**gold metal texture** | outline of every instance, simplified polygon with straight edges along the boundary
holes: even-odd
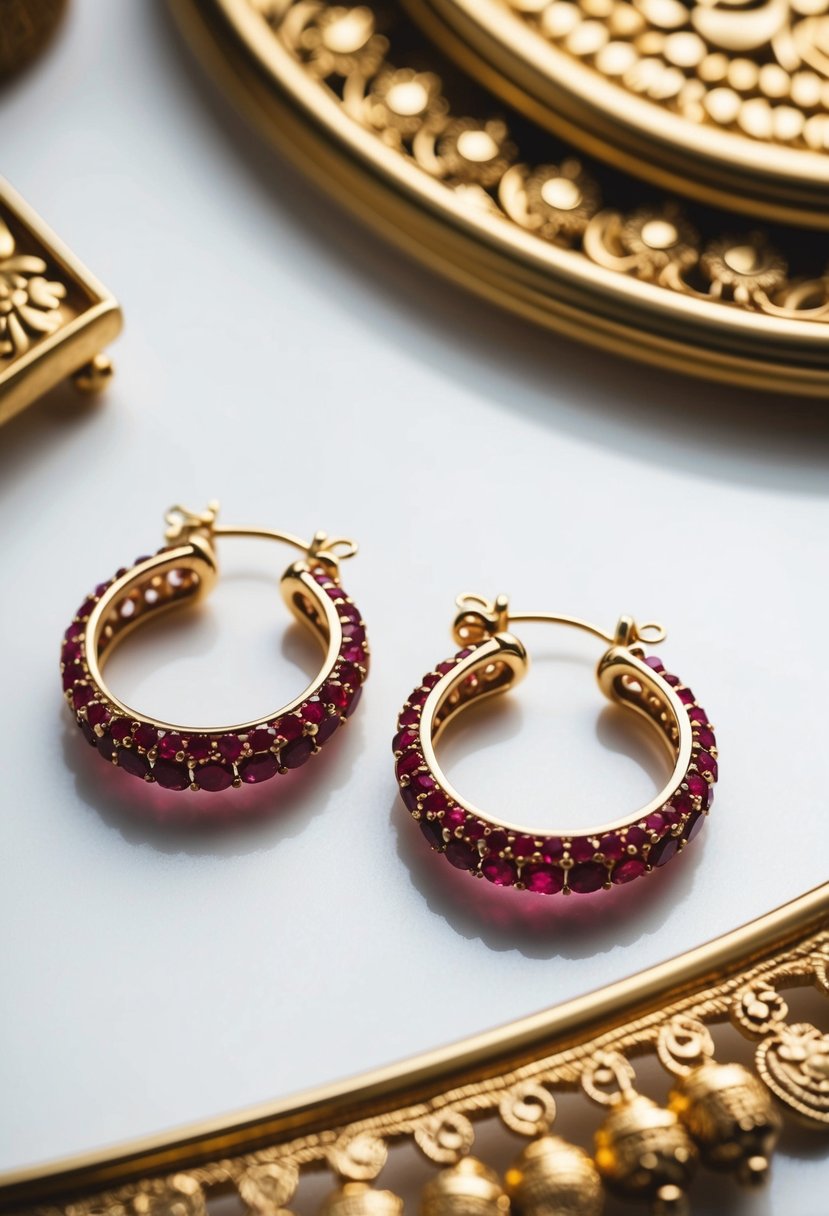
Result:
[[[122,317],[119,304],[47,227],[40,218],[9,185],[0,178],[0,425],[69,376],[81,392],[99,391],[113,374],[110,360],[100,352],[121,331]]]
[[[789,1023],[785,990],[810,985],[829,995],[829,883],[751,923],[659,966],[553,1009],[359,1078],[187,1128],[0,1177],[0,1210],[44,1216],[205,1216],[207,1198],[236,1194],[253,1214],[284,1212],[304,1171],[327,1168],[343,1183],[329,1206],[343,1216],[393,1216],[401,1210],[392,1193],[370,1185],[385,1168],[389,1146],[412,1141],[435,1166],[451,1167],[469,1158],[479,1121],[494,1117],[518,1135],[547,1138],[555,1116],[554,1092],[580,1090],[618,1115],[597,1137],[597,1166],[614,1186],[631,1193],[655,1193],[659,1201],[682,1203],[687,1171],[673,1172],[672,1160],[691,1164],[696,1155],[677,1132],[677,1110],[663,1111],[634,1087],[631,1058],[656,1054],[672,1075],[708,1065],[707,1033],[728,1021],[746,1038],[757,1041],[756,1069],[767,1096],[751,1099],[754,1120],[766,1118],[771,1093],[785,1112],[827,1130],[827,1069],[829,1036],[813,1024]],[[594,1170],[564,1142],[547,1139],[535,1152],[552,1159],[532,1182],[526,1154],[506,1176],[505,1189],[528,1203],[525,1216],[544,1216],[545,1178],[562,1158],[568,1162],[558,1199],[572,1201],[567,1210],[587,1216],[598,1212]],[[729,1158],[731,1169],[744,1167],[752,1133],[734,1102],[722,1099],[729,1085],[705,1086],[723,1132],[718,1132],[700,1109],[703,1155]],[[505,1206],[485,1164],[471,1161],[429,1193],[435,1211],[463,1191],[462,1211],[471,1210],[476,1197],[492,1213]],[[578,1191],[563,1183],[575,1173],[581,1180]],[[729,1147],[732,1127],[736,1116],[740,1134]],[[690,1028],[700,1046],[686,1050]],[[773,1133],[762,1139],[763,1151],[771,1151]]]
[[[405,0],[430,35],[465,68],[512,105],[592,155],[669,190],[761,218],[829,229],[829,54],[829,2],[823,0],[617,0]]]
[[[394,4],[341,5],[315,0],[170,0],[187,40],[242,108],[311,177],[395,244],[461,285],[535,322],[620,354],[691,374],[771,390],[823,396],[829,387],[829,278],[823,272],[829,256],[827,237],[790,228],[747,234],[738,218],[655,195],[640,184],[598,164],[583,162],[543,130],[514,114],[508,116],[428,44]]]

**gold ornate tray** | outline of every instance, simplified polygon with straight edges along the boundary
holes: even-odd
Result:
[[[579,159],[538,127],[504,111],[441,57],[391,3],[349,7],[312,0],[171,0],[182,28],[209,68],[267,134],[321,185],[392,241],[443,274],[527,318],[607,349],[692,374],[773,390],[823,396],[829,386],[829,280],[824,277],[829,238],[780,226],[767,234],[747,230],[736,217],[697,206],[685,208],[615,171]]]
[[[591,153],[671,190],[759,217],[828,228],[829,222],[829,5],[827,0],[406,0],[410,8],[461,64],[512,104]]]
[[[424,1192],[423,1216],[509,1215],[499,1175],[479,1158],[493,1152],[493,1140],[480,1134],[493,1120],[532,1143],[504,1181],[522,1216],[543,1216],[551,1211],[598,1216],[603,1189],[654,1202],[653,1212],[683,1214],[697,1154],[701,1163],[757,1184],[765,1174],[783,1115],[824,1134],[829,1128],[829,1035],[792,1009],[801,987],[829,994],[829,883],[730,934],[640,975],[495,1031],[355,1080],[178,1131],[0,1178],[0,1210],[44,1216],[208,1216],[208,1203],[225,1195],[236,1204],[210,1209],[231,1216],[289,1216],[298,1183],[324,1170],[338,1185],[321,1209],[325,1216],[402,1216],[402,1203],[386,1186],[400,1184],[391,1161],[385,1171],[389,1149],[415,1143],[435,1171]],[[602,1073],[622,1078],[622,1093],[581,1130],[596,1159],[569,1142],[580,1111],[564,1104],[549,1138],[557,1098],[575,1090],[602,1101]],[[673,1095],[666,1106],[624,1088],[633,1077],[632,1061],[655,1056],[673,1077]],[[660,1078],[645,1081],[646,1061],[636,1088],[665,1090]],[[717,1212],[730,1203],[718,1185]],[[677,1122],[689,1128],[698,1147],[689,1144]]]

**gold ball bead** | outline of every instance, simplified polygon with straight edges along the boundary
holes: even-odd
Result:
[[[509,1209],[509,1199],[502,1187],[498,1175],[477,1159],[470,1157],[465,1157],[455,1165],[442,1171],[426,1185],[423,1192],[421,1206],[421,1216],[507,1216]]]
[[[654,1212],[678,1213],[682,1211],[683,1193],[693,1174],[697,1161],[697,1151],[686,1130],[673,1111],[660,1107],[644,1095],[636,1094],[614,1108],[596,1134],[596,1164],[603,1179],[610,1188],[630,1198],[650,1199],[657,1205]]]
[[[740,1064],[719,1064],[710,1060],[677,1081],[669,1099],[669,1104],[698,1144],[705,1163],[715,1169],[733,1170],[745,1185],[761,1185],[768,1173],[769,1161],[780,1133],[781,1121],[769,1095],[759,1080]]]
[[[364,1182],[347,1182],[331,1194],[324,1202],[320,1210],[320,1216],[403,1216],[403,1200],[388,1190],[377,1189]]]
[[[530,1142],[506,1174],[506,1189],[517,1216],[599,1216],[603,1208],[603,1192],[598,1172],[591,1158],[580,1149],[557,1137],[544,1136]]]

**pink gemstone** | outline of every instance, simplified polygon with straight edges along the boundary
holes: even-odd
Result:
[[[522,835],[515,838],[512,847],[513,855],[520,858],[529,858],[536,852],[535,840],[531,837],[527,835]]]
[[[188,788],[190,784],[190,777],[186,765],[163,759],[157,759],[153,769],[153,775],[157,783],[164,788],[172,790],[183,790]]]
[[[83,736],[90,746],[96,746],[96,736],[90,724],[84,720],[80,720],[78,724]]]
[[[312,700],[305,703],[301,708],[300,713],[302,720],[312,725],[319,726],[326,717],[326,712],[325,708],[321,702],[317,700]]]
[[[76,641],[69,641],[64,643],[61,652],[61,661],[67,665],[74,664],[82,657],[83,649],[80,643]]]
[[[342,631],[343,637],[353,644],[363,646],[366,640],[366,633],[364,627],[360,624],[352,621],[348,621],[342,624]]]
[[[488,856],[481,865],[481,872],[487,880],[497,886],[512,886],[516,880],[517,875],[515,867],[511,861],[494,856]]]
[[[685,705],[691,705],[695,701],[695,697],[692,691],[688,688],[685,688],[677,690],[678,699]]]
[[[429,820],[425,818],[420,821],[419,825],[422,833],[432,848],[436,850],[442,850],[444,847],[444,842],[441,822],[435,819]]]
[[[434,688],[440,680],[440,676],[435,672],[426,674],[422,681],[422,687],[428,691]]]
[[[421,688],[418,688],[411,693],[408,699],[409,703],[412,707],[419,708],[423,706],[428,697],[430,690]]]
[[[156,745],[158,738],[158,732],[156,728],[148,724],[140,724],[136,729],[134,738],[137,745],[145,750],[149,750]]]
[[[318,728],[315,738],[316,743],[320,748],[330,738],[340,725],[341,721],[337,714],[333,714],[325,719]]]
[[[679,847],[679,842],[675,837],[669,836],[665,836],[662,840],[651,846],[648,856],[648,860],[651,865],[657,867],[663,866],[675,856]]]
[[[712,781],[716,781],[718,774],[718,767],[717,762],[710,754],[705,751],[700,751],[694,757],[697,769],[704,776],[710,776]]]
[[[570,846],[570,851],[571,855],[576,862],[590,862],[596,851],[596,847],[591,838],[574,838]]]
[[[686,824],[683,834],[686,843],[692,841],[701,830],[705,821],[705,815],[699,810],[693,811]]]
[[[84,618],[88,616],[94,608],[96,602],[94,597],[90,597],[80,606],[76,614],[77,618]]]
[[[486,839],[486,843],[488,852],[495,854],[503,851],[507,848],[508,842],[507,832],[497,829],[490,832]]]
[[[449,806],[449,801],[445,794],[440,790],[436,790],[425,797],[422,804],[423,810],[427,812],[437,813],[447,810]]]
[[[148,771],[149,766],[146,757],[138,754],[133,749],[123,748],[117,750],[116,754],[118,766],[128,773],[137,777],[144,777]]]
[[[342,648],[341,653],[342,658],[347,662],[353,664],[363,664],[367,658],[365,649],[357,643],[345,641]]]
[[[398,724],[400,728],[411,727],[417,727],[420,720],[420,716],[419,712],[411,708],[407,708],[402,711],[398,718]]]
[[[189,755],[195,760],[204,760],[209,756],[212,750],[212,742],[208,736],[193,736],[189,738],[187,750]]]
[[[573,866],[568,872],[568,885],[573,892],[580,893],[590,893],[599,889],[603,886],[607,876],[607,871],[604,866],[596,863],[589,862]]]
[[[660,673],[665,670],[664,665],[661,660],[656,656],[649,656],[645,658],[645,663],[655,672]]]
[[[260,783],[273,777],[277,774],[279,766],[276,757],[271,753],[265,753],[251,758],[243,762],[239,768],[239,774],[243,782],[250,784]]]
[[[541,864],[530,864],[524,866],[522,872],[522,880],[529,891],[549,895],[558,893],[562,890],[564,882],[564,874],[560,868]]]
[[[253,752],[265,752],[270,750],[276,740],[276,731],[271,728],[257,728],[249,733],[248,738],[248,742]],[[301,732],[301,724],[297,718],[292,720],[296,722],[299,729]]]
[[[79,680],[84,678],[85,674],[84,669],[78,664],[72,664],[64,669],[62,676],[62,684],[64,691],[68,691]]]
[[[225,735],[220,738],[218,742],[218,749],[223,758],[231,762],[236,761],[242,756],[244,745],[241,739],[235,735]]]
[[[344,686],[331,681],[327,681],[320,690],[320,699],[327,705],[332,705],[338,710],[344,709],[348,702],[348,694]]]
[[[223,765],[210,763],[195,770],[195,782],[202,789],[212,792],[218,792],[229,788],[233,781],[233,773]]]
[[[612,873],[612,882],[615,884],[625,884],[643,875],[646,871],[646,867],[645,863],[635,858],[631,858],[623,862],[615,867]]]
[[[444,812],[443,819],[444,826],[453,832],[464,826],[466,819],[465,812],[459,808],[452,808]],[[427,797],[426,802],[429,802]]]
[[[115,755],[115,744],[109,736],[105,735],[96,740],[96,745],[99,752],[104,759],[111,762]]]
[[[88,704],[94,698],[95,694],[94,689],[88,685],[76,685],[72,695],[72,702],[75,710],[79,710]]]
[[[706,711],[702,708],[696,705],[688,708],[688,718],[692,723],[707,724],[708,718]]]
[[[678,676],[663,671],[662,677],[664,681],[673,687],[678,686],[681,682]]]
[[[418,734],[414,731],[405,729],[398,732],[393,741],[393,752],[403,752],[418,742]]]
[[[688,792],[692,797],[701,799],[701,805],[703,809],[709,807],[713,799],[713,789],[705,779],[698,774],[690,773],[686,778],[686,783],[688,788]]]
[[[275,722],[275,734],[288,741],[298,738],[303,734],[303,725],[301,720],[295,715],[287,715]],[[254,750],[267,750],[265,749],[254,748]]]
[[[647,831],[660,835],[664,832],[666,825],[666,821],[663,815],[658,811],[652,813],[646,817],[645,823]]]
[[[626,840],[627,844],[632,845],[637,848],[641,848],[644,844],[648,842],[648,837],[646,832],[637,826],[633,826],[627,829],[626,836]]]
[[[437,665],[436,671],[442,676],[450,673],[456,665],[455,660],[446,660]]]
[[[411,751],[406,753],[397,760],[395,767],[396,773],[399,781],[402,777],[409,776],[417,770],[422,763],[422,759],[417,751]]]
[[[307,737],[300,737],[286,744],[281,750],[280,756],[282,764],[287,768],[292,769],[302,766],[309,758],[313,751],[313,744],[311,739]]]
[[[437,783],[431,774],[424,772],[416,772],[410,779],[410,784],[416,793],[429,793],[437,788]]]
[[[564,848],[561,838],[554,837],[544,841],[541,848],[541,855],[547,861],[554,861],[558,860],[563,856]]]
[[[166,760],[174,760],[177,754],[183,750],[183,744],[181,736],[176,733],[171,733],[162,736],[157,744],[157,751],[160,758]]]
[[[110,718],[110,712],[104,704],[94,703],[87,706],[87,721],[93,727],[98,726],[102,726],[108,722]]]
[[[349,622],[355,624],[362,624],[362,620],[361,615],[356,605],[345,603],[340,604],[338,611],[339,618],[344,623]]]
[[[699,746],[707,751],[716,747],[716,739],[713,732],[706,726],[696,731],[695,738]]]
[[[446,845],[445,854],[448,861],[456,868],[470,871],[476,869],[480,860],[480,856],[477,849],[461,840],[452,840]]]
[[[82,626],[76,623],[72,623],[65,632],[64,637],[64,642],[77,641],[82,636],[83,630]]]
[[[485,828],[484,824],[477,820],[471,820],[467,822],[465,829],[465,835],[471,841],[477,841],[483,838],[485,834]]]
[[[131,736],[131,722],[125,718],[121,717],[114,719],[110,726],[109,732],[113,739],[118,743],[122,743]]]
[[[418,807],[417,793],[409,786],[399,788],[400,798],[409,811],[413,813]]]
[[[615,833],[608,833],[601,837],[599,841],[599,850],[607,860],[617,860],[624,855],[624,846],[620,836]]]

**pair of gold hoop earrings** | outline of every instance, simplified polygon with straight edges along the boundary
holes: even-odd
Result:
[[[493,883],[543,894],[589,893],[629,882],[669,862],[696,836],[709,811],[718,774],[716,741],[708,717],[689,688],[644,649],[665,640],[662,627],[622,617],[613,636],[577,618],[542,613],[512,614],[504,596],[491,602],[474,595],[460,596],[452,633],[461,650],[428,672],[409,696],[399,716],[393,746],[401,799],[431,846],[455,868]],[[167,789],[217,792],[263,782],[307,763],[355,711],[370,667],[365,621],[340,584],[340,562],[356,553],[355,543],[317,533],[310,543],[286,533],[253,527],[229,527],[218,524],[218,505],[213,503],[202,513],[175,506],[167,515],[166,543],[155,555],[141,557],[100,586],[83,602],[64,636],[61,654],[63,690],[83,735],[105,760],[133,776]],[[549,621],[586,630],[609,644],[596,669],[600,688],[611,701],[641,716],[654,727],[670,757],[672,772],[662,791],[643,809],[588,830],[555,829],[540,834],[481,811],[455,791],[441,769],[434,746],[447,725],[471,705],[513,688],[528,670],[528,653],[509,627],[525,621]],[[265,717],[230,726],[197,729],[137,713],[108,690],[102,668],[117,643],[131,631],[173,608],[197,602],[209,592],[219,575],[215,541],[223,537],[253,537],[281,541],[302,551],[281,576],[281,591],[289,610],[315,636],[325,656],[317,676],[296,699]]]

